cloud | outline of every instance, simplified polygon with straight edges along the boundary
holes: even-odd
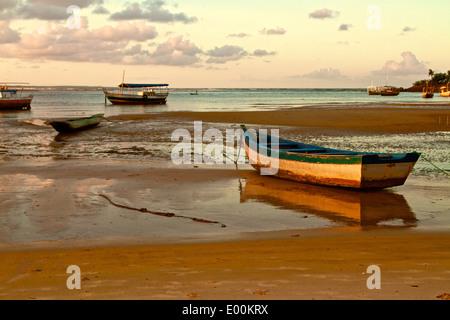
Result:
[[[0,45],[0,49],[4,58],[16,58],[30,60],[42,60],[98,62],[108,62],[113,63],[126,62],[127,55],[132,54],[136,54],[136,42],[145,42],[148,40],[154,39],[157,35],[155,28],[144,23],[139,23],[121,22],[115,26],[106,26],[101,28],[90,30],[86,29],[87,21],[83,21],[83,28],[76,30],[72,30],[59,23],[49,22],[31,33],[21,35],[21,39],[15,43],[11,43]],[[141,48],[140,54],[144,51]]]
[[[261,57],[268,56],[272,56],[277,54],[277,53],[273,51],[271,52],[269,52],[265,50],[258,49],[253,52],[253,56]]]
[[[104,7],[100,5],[101,6],[97,6],[93,11],[94,14],[110,14],[109,10],[108,10]]]
[[[345,78],[338,69],[328,68],[321,68],[323,69],[316,70],[310,73],[299,76],[302,78],[323,79],[334,79]]]
[[[338,11],[333,11],[329,9],[325,8],[322,9],[319,9],[309,14],[309,17],[315,19],[320,19],[335,18],[340,15]]]
[[[282,35],[286,33],[287,32],[284,28],[278,27],[275,29],[267,29],[265,28],[259,32],[262,34],[271,35]]]
[[[68,17],[67,8],[72,5],[76,5],[81,8],[86,8],[92,5],[98,4],[102,4],[104,0],[76,0],[78,1],[70,0],[1,0],[0,7],[0,19],[5,19],[9,20],[14,19],[35,19],[51,21],[62,20],[66,20]]]
[[[40,5],[44,4],[58,6],[66,8],[72,5],[76,5],[81,8],[85,8],[90,6],[94,4],[103,4],[103,0],[28,0],[27,3],[33,5],[33,4]]]
[[[342,24],[340,25],[338,30],[341,31],[347,31],[350,29],[348,28],[354,27],[350,24]]]
[[[241,59],[247,56],[248,52],[243,49],[244,48],[237,46],[225,45],[221,47],[216,47],[213,49],[206,52],[206,53],[210,58],[205,62],[209,63],[224,64],[230,61],[236,61]]]
[[[67,7],[64,7],[51,4],[43,3],[31,3],[20,7],[17,11],[19,18],[28,19],[53,20],[63,20],[67,19],[69,15],[67,13]]]
[[[150,26],[143,23],[120,22],[117,26],[109,26],[109,25],[93,30],[83,29],[76,30],[71,36],[79,40],[93,40],[117,42],[124,41],[135,41],[142,42],[156,38],[157,36],[156,28],[154,26]]]
[[[123,10],[124,11],[114,13],[110,17],[111,20],[145,20],[153,22],[160,22],[164,23],[181,22],[186,24],[191,23],[197,22],[198,19],[195,17],[189,17],[184,13],[172,13],[168,10],[164,8],[166,6],[166,2],[162,0],[145,0],[142,5],[136,1]]]
[[[229,34],[228,37],[233,37],[242,38],[251,36],[251,35],[244,33],[240,33],[236,34]]]
[[[402,30],[402,34],[401,32],[402,36],[404,33],[416,31],[417,29],[418,28],[414,27],[405,26]]]
[[[9,21],[0,21],[0,44],[11,43],[16,43],[20,41],[20,36],[18,32],[14,30],[12,30],[9,26]]]
[[[148,65],[184,66],[190,66],[195,67],[200,60],[199,55],[202,51],[194,44],[188,40],[184,40],[182,36],[169,39],[165,42],[158,45],[155,51],[151,52],[142,48],[142,44],[136,44],[125,51],[121,62],[125,64]]]
[[[405,32],[409,32],[414,31],[418,28],[414,28],[406,26],[405,26],[402,31]]]
[[[203,52],[193,43],[188,40],[184,40],[182,36],[178,36],[170,39],[163,43],[157,46],[156,50],[152,53],[144,60],[148,63],[161,65],[182,66],[192,65],[200,61],[198,54]],[[139,65],[139,60],[137,62]]]
[[[2,0],[0,3],[0,12],[4,11],[4,10],[13,8],[17,5],[17,1],[15,0]]]
[[[143,11],[141,8],[139,3],[132,3],[124,10],[123,11],[112,14],[110,17],[111,20],[129,20],[146,19]]]
[[[403,76],[421,74],[429,72],[424,63],[419,61],[413,53],[409,51],[401,53],[402,59],[400,62],[392,60],[387,61],[384,66],[384,67],[379,70],[373,71],[372,74],[377,75],[382,75],[387,76],[394,75]]]

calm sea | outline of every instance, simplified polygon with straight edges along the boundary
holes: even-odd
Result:
[[[55,91],[50,88],[46,90],[31,92],[34,96],[31,112],[11,113],[0,113],[0,118],[27,119],[47,119],[104,113],[108,116],[126,114],[183,111],[242,111],[283,109],[309,107],[326,107],[353,106],[357,107],[370,106],[400,106],[419,105],[430,108],[444,104],[448,106],[448,98],[444,98],[437,95],[431,100],[424,103],[420,93],[402,93],[398,96],[392,97],[369,96],[365,89],[171,89],[166,105],[161,106],[133,107],[129,106],[123,107],[110,105],[109,101],[105,106],[104,95],[100,89],[87,91],[80,91],[75,88],[61,88]],[[197,90],[199,95],[190,95]]]

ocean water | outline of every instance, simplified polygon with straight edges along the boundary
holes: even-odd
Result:
[[[127,114],[134,114],[179,111],[237,111],[274,110],[309,107],[344,107],[386,106],[407,107],[411,105],[419,105],[425,108],[430,108],[443,106],[450,106],[449,99],[437,95],[432,99],[424,101],[420,93],[402,93],[394,97],[369,96],[364,89],[171,89],[166,105],[158,106],[116,106],[106,103],[101,89],[79,90],[75,88],[61,88],[64,90],[44,90],[31,92],[34,96],[30,112],[0,112],[0,118],[27,119],[49,119],[103,113],[108,116]],[[197,90],[199,95],[190,95]]]
[[[31,92],[34,96],[31,111],[0,112],[0,159],[10,163],[22,159],[94,159],[132,160],[165,163],[171,162],[171,151],[176,142],[171,141],[172,132],[181,127],[193,132],[193,122],[181,119],[170,120],[151,116],[174,111],[221,111],[282,110],[299,108],[382,107],[407,108],[414,105],[423,108],[450,108],[449,100],[438,96],[430,100],[422,99],[420,93],[402,93],[395,97],[368,96],[365,89],[197,89],[200,95],[190,95],[196,89],[171,89],[166,106],[116,106],[106,103],[101,90],[54,90],[50,89]],[[180,184],[177,192],[153,191],[141,196],[152,203],[161,203],[168,207],[176,205],[188,215],[203,214],[202,218],[224,222],[228,227],[215,233],[269,231],[287,229],[304,229],[343,226],[369,226],[419,228],[450,228],[450,177],[420,158],[404,186],[370,195],[327,188],[267,180],[262,180],[252,175],[242,179],[232,179],[211,197],[207,197],[187,209],[182,198],[178,204],[169,194],[189,194]],[[42,227],[30,232],[26,221],[32,219],[33,211],[24,213],[17,206],[0,216],[0,239],[7,241],[29,241],[63,239],[81,239],[93,237],[138,236],[202,235],[211,232],[209,227],[187,229],[184,222],[176,225],[163,219],[164,229],[155,228],[155,220],[147,217],[136,216],[139,222],[124,217],[119,209],[106,210],[104,201],[96,197],[93,203],[99,208],[97,219],[114,222],[118,228],[87,227],[93,217],[73,216],[63,232],[41,233]],[[450,131],[404,134],[344,134],[299,130],[286,127],[280,129],[280,135],[286,138],[334,148],[373,152],[394,152],[419,151],[440,168],[450,171]],[[58,118],[85,116],[104,112],[106,119],[97,129],[68,135],[58,134],[45,121]],[[223,132],[231,127],[225,123],[203,123],[203,130],[215,128]],[[361,219],[348,218],[347,212],[338,211],[337,207],[361,213]],[[0,205],[11,202],[7,193],[0,192]],[[10,177],[11,181],[1,181],[19,186],[21,177]],[[29,177],[31,185],[44,185],[48,182],[33,182],[36,177]],[[216,210],[218,203],[229,210]],[[369,221],[363,220],[362,211],[369,216]],[[133,117],[129,115],[149,115],[149,117]],[[375,211],[377,219],[370,220]],[[247,164],[244,169],[253,170]],[[206,195],[213,190],[204,190]]]

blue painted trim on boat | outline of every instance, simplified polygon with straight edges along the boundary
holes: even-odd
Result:
[[[249,132],[245,125],[240,125],[245,137],[244,141],[249,148],[261,154],[280,159],[303,162],[329,164],[360,164],[364,165],[369,164],[401,163],[416,162],[421,154],[416,152],[408,153],[374,153],[332,149],[298,142],[286,139],[278,138],[279,142],[279,148],[271,149],[272,136],[259,133]],[[284,146],[296,146],[295,148],[283,149]],[[259,138],[263,138],[264,143],[258,143]],[[301,151],[306,152],[315,152],[313,153],[300,153]],[[253,143],[250,143],[250,138],[252,139]]]

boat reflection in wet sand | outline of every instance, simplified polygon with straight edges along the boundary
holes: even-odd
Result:
[[[272,206],[318,216],[346,226],[364,226],[391,225],[397,227],[416,227],[417,219],[403,196],[386,190],[380,190],[368,192],[346,189],[337,189],[323,186],[305,185],[292,182],[273,179],[261,176],[256,173],[248,174],[241,196],[241,203],[254,200],[272,205]]]

